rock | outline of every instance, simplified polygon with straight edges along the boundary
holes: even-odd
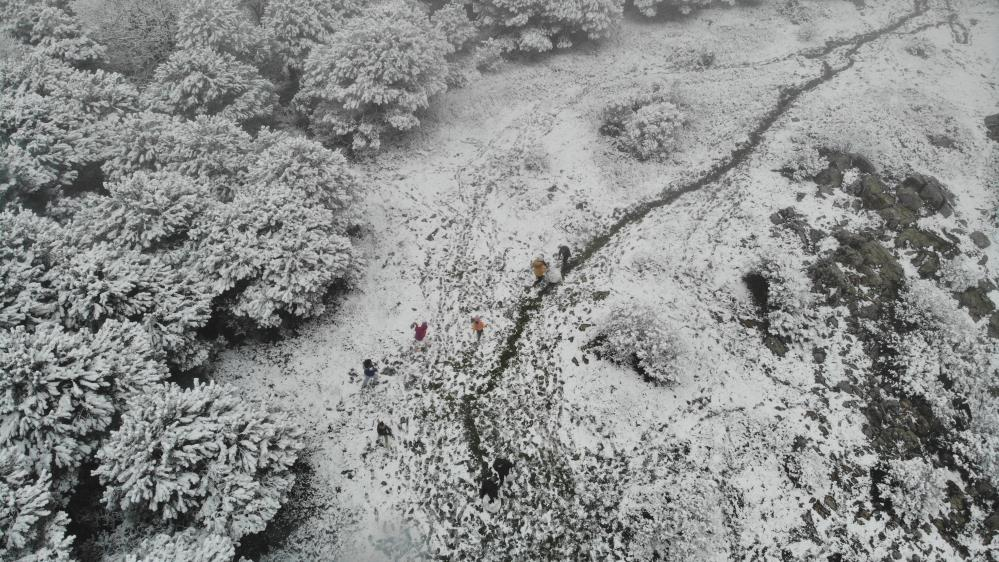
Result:
[[[990,316],[987,333],[989,337],[999,339],[999,312],[995,312]]]
[[[882,209],[878,214],[884,219],[888,228],[894,230],[898,230],[903,227],[910,226],[916,222],[918,218],[916,212],[902,205],[896,205]]]
[[[988,116],[985,117],[984,121],[987,131],[987,137],[994,141],[999,142],[999,113]]]
[[[967,308],[969,313],[975,321],[979,320],[994,313],[996,309],[994,304],[987,295],[987,292],[994,288],[990,283],[983,281],[976,287],[969,288],[957,294],[959,305]]]
[[[819,187],[819,192],[830,196],[833,191],[841,186],[843,178],[843,172],[831,166],[816,174],[815,181]]]
[[[909,187],[899,187],[896,191],[896,196],[900,205],[917,213],[922,208],[923,202],[916,189]]]
[[[930,251],[920,251],[912,261],[913,265],[916,265],[918,274],[923,278],[927,278],[935,276],[939,270],[940,266],[940,261],[939,256],[936,252]]]
[[[970,234],[970,238],[973,243],[979,248],[983,249],[989,247],[991,243],[988,237],[984,233],[979,231],[975,231]]]
[[[945,254],[953,254],[956,250],[956,246],[952,243],[937,234],[930,231],[925,231],[915,227],[908,227],[903,229],[895,241],[895,247],[906,247],[921,250],[932,249]]]
[[[957,149],[957,142],[952,138],[943,134],[928,134],[927,138],[931,145],[941,148],[950,149]]]
[[[948,218],[953,212],[953,205],[956,197],[934,177],[920,174],[913,174],[905,179],[902,184],[901,188],[910,188],[916,190],[923,201],[926,208],[934,212],[939,212]]]
[[[895,204],[895,198],[888,191],[887,187],[878,176],[871,174],[864,174],[858,181],[858,185],[853,186],[853,192],[863,200],[864,208],[874,210],[880,210]]]

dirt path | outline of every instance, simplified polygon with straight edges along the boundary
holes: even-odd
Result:
[[[569,262],[564,271],[566,275],[584,266],[627,227],[640,222],[653,211],[670,205],[686,194],[700,190],[718,181],[747,161],[760,145],[765,134],[790,110],[801,96],[833,80],[840,74],[852,68],[856,61],[854,57],[862,47],[898,30],[907,23],[929,11],[928,0],[915,0],[912,9],[881,28],[840,40],[830,41],[823,48],[806,52],[801,55],[809,59],[822,59],[822,74],[801,84],[783,89],[775,107],[762,117],[755,128],[748,132],[747,139],[724,159],[697,179],[674,189],[667,189],[657,198],[637,205],[627,212],[602,233],[590,239]],[[532,295],[521,299],[515,307],[513,328],[496,351],[498,359],[494,367],[486,373],[486,383],[475,393],[463,395],[461,406],[467,443],[471,457],[484,471],[488,468],[476,422],[477,402],[487,396],[498,386],[511,363],[520,354],[520,343],[530,321],[541,307],[546,297],[554,292],[557,287],[549,285]],[[826,58],[841,50],[843,63],[834,67]]]

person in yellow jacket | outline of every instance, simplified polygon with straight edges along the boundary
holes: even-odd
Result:
[[[532,270],[536,278],[535,285],[543,281],[548,270],[548,265],[541,256],[537,256],[531,263]]]

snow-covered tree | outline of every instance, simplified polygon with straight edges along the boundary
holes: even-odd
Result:
[[[526,51],[548,51],[554,48],[566,48],[572,45],[572,38],[577,35],[584,35],[592,39],[606,37],[622,16],[623,0],[477,0],[471,3],[478,16],[477,22],[481,27],[494,28],[512,35],[516,49]]]
[[[184,49],[206,48],[231,55],[241,60],[248,60],[259,54],[263,37],[241,9],[238,0],[183,0],[178,16],[178,28],[177,43],[179,48]]]
[[[226,536],[189,528],[173,534],[158,533],[141,541],[137,547],[124,555],[119,562],[230,562],[236,553],[232,540]]]
[[[84,33],[78,21],[55,3],[38,0],[9,0],[0,5],[0,31],[5,31],[17,40],[34,47],[40,53],[77,66],[92,65],[101,61],[105,53],[104,47],[98,44]]]
[[[238,540],[247,534],[261,531],[278,510],[294,480],[290,470],[302,446],[300,431],[284,416],[268,413],[247,402],[232,387],[199,383],[187,390],[171,384],[165,385],[134,400],[122,420],[121,427],[114,431],[97,454],[100,464],[95,471],[105,485],[104,502],[112,509],[134,509],[157,514],[167,521],[188,520],[211,532]]]
[[[653,380],[662,383],[674,382],[677,378],[676,361],[681,351],[681,342],[678,336],[668,327],[668,323],[661,320],[659,312],[651,306],[632,302],[626,302],[615,306],[607,316],[598,326],[595,340],[602,355],[613,363],[638,369]]]
[[[137,103],[137,92],[122,76],[100,71],[88,72],[75,69],[67,64],[48,57],[28,56],[1,63],[0,72],[0,128],[4,133],[0,150],[8,160],[8,173],[11,177],[0,195],[0,202],[33,197],[74,183],[83,169],[100,161],[102,157],[103,118],[134,110]]]
[[[58,296],[62,322],[69,328],[95,330],[108,320],[128,320],[141,324],[148,332],[155,347],[165,353],[173,364],[185,369],[199,365],[207,359],[207,345],[197,338],[197,330],[206,324],[210,316],[211,295],[205,286],[192,280],[190,271],[177,267],[152,255],[125,250],[106,244],[100,244],[66,257],[66,263],[54,273],[53,286]]]
[[[141,112],[117,121],[111,129],[117,141],[106,148],[107,159],[101,168],[110,181],[121,180],[139,170],[155,171],[159,170],[176,172],[209,183],[218,198],[227,199],[246,166],[252,139],[237,123],[220,116],[200,116],[190,121],[157,113]]]
[[[255,151],[245,175],[245,183],[257,189],[270,190],[284,189],[304,194],[308,200],[318,202],[329,210],[348,214],[338,221],[340,228],[345,230],[349,225],[347,219],[354,216],[354,208],[359,187],[357,179],[348,166],[347,161],[341,153],[327,149],[318,143],[303,137],[265,131],[258,135]]]
[[[66,531],[69,519],[65,512],[58,510],[51,486],[51,477],[46,469],[36,475],[20,451],[9,447],[0,449],[0,559],[24,562],[68,562],[70,558],[70,549],[73,539]]]
[[[801,341],[810,337],[808,333],[813,324],[814,314],[814,296],[811,290],[811,283],[803,268],[798,266],[789,253],[780,249],[768,249],[752,270],[767,281],[767,293],[766,312],[769,332],[790,341]]]
[[[261,76],[255,67],[238,61],[233,56],[206,48],[193,47],[175,51],[166,61],[157,68],[152,81],[143,93],[143,99],[148,109],[191,118],[198,115],[219,115],[237,122],[266,117],[272,113],[276,99],[273,85]]]
[[[63,236],[62,229],[53,221],[28,211],[15,212],[10,210],[0,212],[0,329],[23,325],[33,325],[52,317],[56,311],[56,296],[47,278],[47,273],[58,259],[57,249]]]
[[[259,326],[272,327],[280,325],[286,316],[311,317],[324,312],[323,298],[335,281],[353,278],[358,260],[339,214],[317,203],[309,204],[302,194],[279,186],[260,186],[239,191],[231,203],[213,208],[213,212],[191,234],[199,242],[196,266],[215,294],[226,295],[222,305],[232,316],[249,320]]]
[[[322,138],[334,140],[350,136],[355,149],[378,148],[380,134],[387,130],[406,131],[420,124],[415,114],[427,107],[432,96],[445,90],[448,67],[444,57],[452,48],[420,9],[401,1],[394,1],[371,7],[358,17],[348,20],[341,30],[329,37],[326,44],[313,49],[306,61],[301,90],[296,97],[296,102],[309,117],[311,129]]]
[[[0,393],[0,447],[11,447],[28,459],[39,472],[54,469],[69,471],[92,453],[102,432],[108,428],[115,412],[114,404],[118,393],[141,394],[167,374],[165,369],[137,326],[109,323],[93,336],[85,332],[68,332],[57,324],[43,323],[30,330],[20,326],[0,332]]]
[[[346,17],[355,15],[356,6],[351,2],[335,2],[328,0],[269,0],[264,9],[261,25],[270,35],[275,43],[276,53],[286,67],[300,71],[308,55],[314,46],[319,44],[342,27]]]
[[[940,516],[948,510],[949,504],[946,488],[949,480],[961,480],[955,475],[951,475],[948,471],[936,468],[920,457],[907,460],[889,460],[886,481],[878,485],[881,497],[891,502],[895,514],[908,525],[918,526]]]
[[[90,245],[105,242],[140,251],[159,251],[168,250],[186,241],[188,232],[211,203],[212,195],[208,187],[197,180],[173,171],[150,172],[140,171],[121,180],[105,184],[109,196],[89,198],[76,213],[73,220],[74,234],[77,240],[86,240]]]
[[[73,0],[72,8],[89,35],[106,47],[106,67],[142,81],[148,78],[154,68],[167,59],[175,47],[178,30],[177,22],[180,0],[144,0],[140,2],[132,0]]]
[[[432,14],[431,20],[441,33],[451,45],[454,51],[461,51],[479,32],[473,22],[468,19],[467,12],[463,3],[457,0],[451,0]]]

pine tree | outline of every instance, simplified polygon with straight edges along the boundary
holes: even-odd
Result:
[[[296,97],[297,104],[309,115],[311,129],[322,138],[333,140],[350,136],[355,150],[380,147],[380,135],[387,130],[406,131],[420,124],[415,114],[428,106],[430,98],[446,89],[447,64],[444,57],[452,48],[423,11],[401,2],[391,2],[370,7],[365,13],[348,21],[342,30],[329,37],[326,44],[313,49],[306,62],[301,89]]]
[[[0,531],[0,559],[23,562],[68,562],[70,558],[70,549],[73,537],[67,535],[66,528],[69,522],[67,514],[56,507],[56,500],[51,489],[51,477],[46,469],[35,475],[25,457],[13,448],[0,448]]]
[[[135,549],[122,556],[122,562],[230,562],[236,553],[233,543],[228,537],[195,529],[189,528],[173,534],[159,533],[144,539]]]
[[[17,40],[34,47],[37,52],[80,67],[93,65],[102,61],[105,53],[104,47],[98,44],[85,34],[76,19],[60,7],[44,1],[32,0],[9,0],[0,6],[0,31],[5,31]]]
[[[9,210],[0,212],[0,329],[9,329],[19,325],[33,325],[53,317],[57,310],[56,295],[47,278],[47,273],[58,259],[57,249],[63,237],[62,229],[56,222],[27,211],[18,212]]]
[[[190,118],[200,115],[219,115],[237,122],[266,117],[272,113],[276,99],[273,84],[261,77],[256,68],[236,60],[233,56],[202,47],[191,47],[175,51],[156,71],[152,82],[147,87],[142,97],[149,109]]]
[[[178,16],[178,27],[177,44],[180,49],[190,49],[205,48],[230,55],[244,61],[252,59],[262,48],[261,35],[246,16],[236,0],[183,0]]]
[[[10,447],[28,459],[40,473],[54,468],[68,474],[92,453],[100,436],[109,426],[115,411],[114,402],[122,396],[145,393],[150,385],[166,377],[166,370],[138,326],[109,323],[93,336],[83,332],[68,332],[57,324],[42,323],[30,331],[20,326],[0,332],[0,371],[6,375],[0,379],[0,447]]]
[[[111,509],[133,509],[158,515],[167,521],[190,521],[213,533],[227,536],[234,540],[263,529],[279,508],[294,480],[290,469],[301,447],[301,433],[283,416],[264,412],[242,399],[232,387],[200,383],[187,390],[171,384],[163,385],[135,400],[122,419],[121,427],[114,431],[97,454],[100,464],[95,472],[106,486],[104,500]]]
[[[300,71],[312,48],[340,29],[347,18],[358,14],[357,1],[303,0],[269,0],[264,10],[260,25],[266,29],[276,44],[276,52],[285,67]]]

